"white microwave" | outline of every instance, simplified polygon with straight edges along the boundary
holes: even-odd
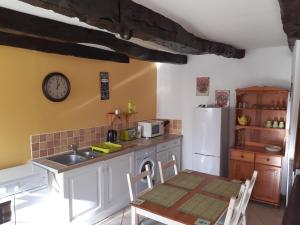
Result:
[[[150,121],[146,121],[138,122],[139,127],[140,126],[142,126],[142,137],[149,138],[159,136],[164,134],[164,123],[163,121],[155,120],[148,120]]]

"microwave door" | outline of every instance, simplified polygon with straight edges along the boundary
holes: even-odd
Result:
[[[160,130],[160,126],[158,125],[153,125],[152,128],[152,136],[154,136],[158,134],[159,134]]]

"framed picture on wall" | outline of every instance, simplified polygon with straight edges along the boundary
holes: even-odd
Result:
[[[210,78],[208,77],[197,77],[196,80],[196,96],[209,96],[209,90],[210,82]]]
[[[215,104],[220,107],[228,107],[230,102],[230,90],[216,90],[215,93]]]

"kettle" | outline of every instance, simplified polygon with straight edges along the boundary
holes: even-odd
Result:
[[[245,126],[250,122],[250,119],[247,117],[243,115],[239,117],[238,118],[238,122],[240,125]]]
[[[116,142],[117,140],[117,131],[115,130],[108,130],[107,135],[107,141],[110,142]]]

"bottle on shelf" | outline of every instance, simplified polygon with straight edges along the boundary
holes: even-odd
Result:
[[[278,119],[279,118],[275,117],[273,122],[273,126],[271,127],[275,128],[278,128],[279,124]]]
[[[129,100],[127,106],[127,112],[129,113],[133,113],[135,110],[135,106],[131,100]]]

